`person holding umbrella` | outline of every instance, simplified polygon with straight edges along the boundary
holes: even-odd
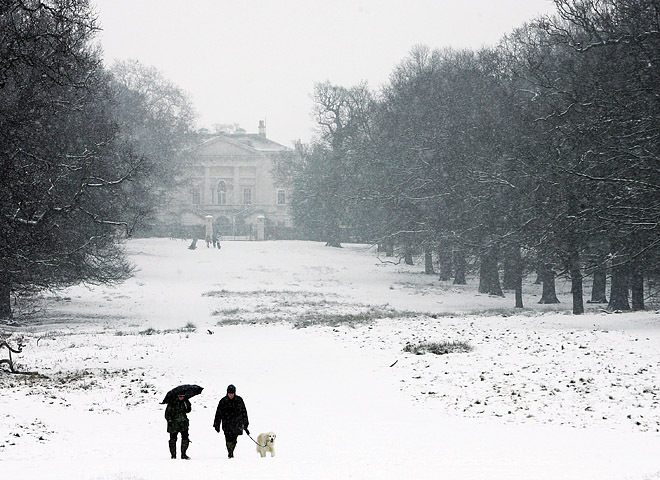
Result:
[[[165,418],[167,422],[167,431],[170,435],[169,448],[172,460],[176,458],[176,449],[177,437],[180,432],[181,435],[181,459],[190,460],[186,453],[190,442],[189,437],[189,422],[187,414],[191,412],[191,405],[189,398],[200,393],[203,388],[196,385],[181,385],[168,392],[162,403],[167,404],[165,411]]]
[[[237,442],[237,437],[243,433],[243,429],[249,435],[248,424],[249,426],[247,411],[243,399],[236,395],[236,387],[230,384],[227,388],[227,395],[220,400],[217,408],[213,425],[214,429],[219,433],[221,426],[225,436],[228,458],[234,458],[234,452]]]

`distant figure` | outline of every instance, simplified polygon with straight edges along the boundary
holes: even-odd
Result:
[[[215,246],[219,249],[221,248],[221,244],[222,236],[219,232],[216,237],[215,244]]]
[[[193,250],[197,248],[196,245],[196,244],[198,240],[197,238],[193,238],[191,243],[188,248],[188,249]]]
[[[228,458],[234,458],[234,452],[237,442],[237,437],[243,433],[243,429],[249,435],[248,425],[249,423],[246,408],[243,399],[239,396],[235,395],[236,389],[234,385],[227,386],[227,395],[220,400],[217,408],[213,425],[214,429],[219,433],[221,426],[225,436]]]
[[[213,223],[213,217],[210,215],[206,215],[205,218],[205,239],[207,247],[208,249],[213,242],[214,244]]]
[[[186,453],[189,445],[189,421],[186,414],[191,412],[191,404],[189,400],[185,398],[185,395],[179,395],[167,405],[165,412],[165,418],[167,421],[167,432],[170,434],[169,447],[172,459],[176,459],[176,446],[178,433],[181,433],[181,459],[189,459]]]

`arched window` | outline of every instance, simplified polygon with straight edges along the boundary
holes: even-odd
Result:
[[[227,186],[225,181],[224,180],[220,180],[217,185],[217,200],[219,205],[226,205],[227,201]]]

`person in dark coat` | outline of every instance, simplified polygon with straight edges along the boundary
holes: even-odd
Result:
[[[227,395],[220,400],[217,408],[213,425],[214,429],[219,433],[221,426],[225,436],[228,458],[234,458],[233,454],[237,443],[237,437],[243,433],[243,429],[249,435],[248,427],[249,423],[247,412],[243,399],[235,394],[237,388],[233,385],[227,386]]]
[[[189,421],[186,413],[191,413],[191,402],[183,395],[179,395],[167,405],[165,412],[165,418],[167,421],[167,431],[170,435],[169,448],[172,460],[176,458],[176,452],[177,434],[181,433],[181,459],[189,459],[186,453],[189,445]]]

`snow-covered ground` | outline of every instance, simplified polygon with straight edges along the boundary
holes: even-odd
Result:
[[[571,316],[568,286],[559,284],[560,305],[538,306],[540,287],[527,283],[524,312],[514,312],[511,292],[503,299],[476,294],[474,285],[459,288],[422,273],[424,267],[399,265],[378,258],[369,246],[351,245],[335,250],[313,242],[224,242],[222,249],[187,250],[187,242],[163,239],[141,239],[127,242],[127,248],[138,269],[134,278],[117,287],[76,287],[45,297],[49,306],[25,327],[0,326],[0,332],[24,337],[24,351],[13,358],[24,370],[40,372],[40,377],[0,373],[0,476],[9,479],[161,480],[187,478],[354,479],[660,479],[660,371],[660,317],[659,313],[605,314],[592,305],[590,315]],[[277,457],[260,459],[250,438],[240,436],[235,459],[227,460],[223,437],[211,429],[216,405],[232,382],[247,404],[252,435],[272,430],[277,433]],[[197,383],[206,389],[192,400],[190,461],[170,460],[161,398],[168,389],[182,383]],[[462,341],[474,347],[470,353],[413,355],[402,350],[423,341]]]

